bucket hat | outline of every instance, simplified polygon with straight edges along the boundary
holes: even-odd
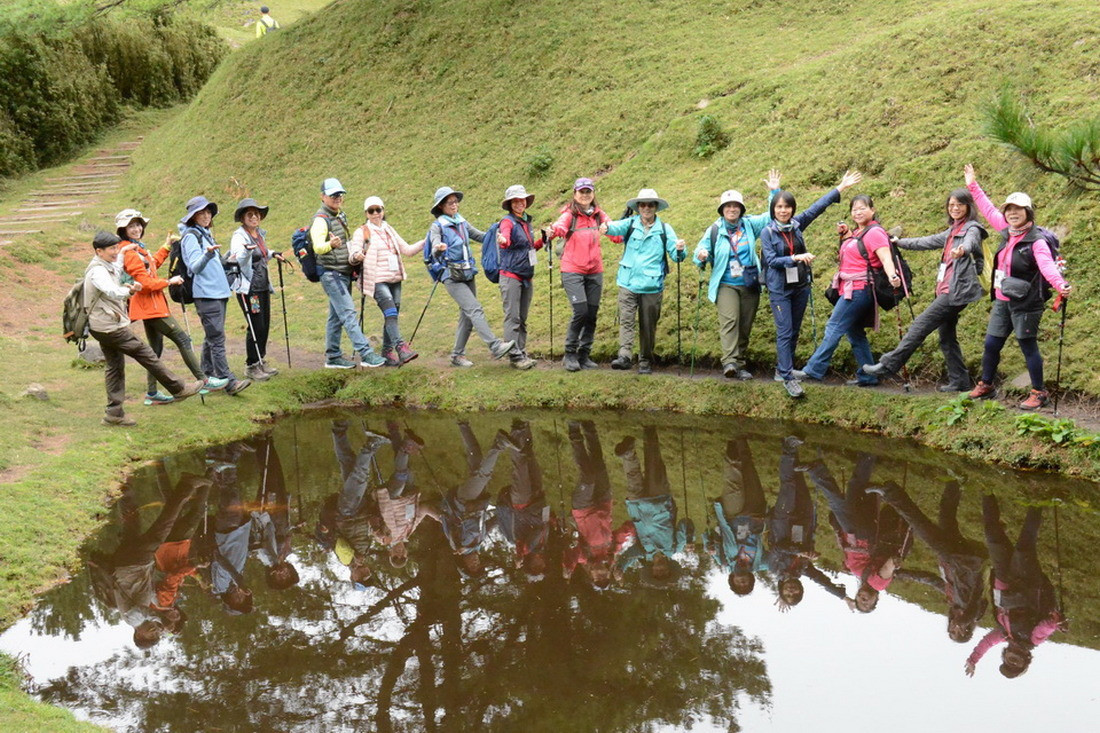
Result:
[[[261,220],[267,217],[269,206],[262,206],[251,198],[244,198],[238,204],[234,216],[234,221],[240,223],[246,210],[250,208],[253,208],[260,212]]]
[[[1014,192],[1007,197],[999,209],[1003,212],[1007,206],[1012,205],[1021,207],[1033,212],[1034,211],[1032,199],[1026,193],[1020,192]]]
[[[594,191],[595,187],[593,180],[590,178],[582,177],[575,180],[573,188],[574,191],[580,190],[584,188],[588,188]]]
[[[503,210],[510,211],[509,201],[516,199],[526,199],[527,206],[531,206],[535,198],[534,194],[528,194],[523,185],[513,185],[508,188],[504,194],[504,198],[501,204]]]
[[[637,196],[627,201],[627,207],[637,212],[637,206],[639,202],[656,202],[658,212],[670,207],[667,201],[659,197],[655,189],[641,189]]]
[[[449,195],[455,195],[458,201],[462,201],[464,194],[448,186],[443,186],[436,190],[433,197],[433,203],[430,212],[433,216],[440,216],[441,212],[440,205]]]
[[[380,197],[376,196],[370,196],[365,199],[363,206],[364,211],[365,211],[373,206],[376,206],[385,209],[385,206],[383,201]]]
[[[338,179],[334,178],[325,178],[321,185],[321,193],[324,195],[330,196],[341,193],[346,193],[346,189],[342,185]]]
[[[139,210],[128,208],[119,212],[115,217],[115,224],[116,228],[123,228],[129,225],[132,221],[137,220],[141,221],[143,227],[147,227],[150,220],[144,217]]]
[[[721,194],[719,204],[717,210],[720,215],[724,206],[729,203],[734,203],[740,206],[742,216],[746,210],[742,194],[738,191],[734,190],[727,190]]]
[[[212,216],[216,216],[218,212],[218,207],[216,203],[210,201],[204,196],[199,195],[194,197],[187,202],[185,215],[180,219],[180,223],[185,225],[189,223],[193,216],[200,211],[210,208]]]

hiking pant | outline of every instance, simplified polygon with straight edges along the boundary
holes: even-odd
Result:
[[[460,502],[474,502],[483,494],[490,480],[501,449],[495,444],[483,455],[479,444],[468,423],[459,422],[459,427],[465,449],[469,474],[468,479],[453,492]]]
[[[1031,381],[1032,388],[1040,391],[1044,389],[1043,361],[1037,340],[1038,327],[1044,311],[1012,312],[1007,301],[994,300],[990,313],[984,345],[982,364],[982,381],[992,385],[1001,359],[1001,353],[1009,335],[1015,334],[1019,346],[1024,357]]]
[[[525,351],[528,333],[527,328],[527,319],[533,296],[533,280],[518,280],[501,273],[499,283],[504,314],[503,331],[502,337],[505,341],[512,340],[517,344],[514,355]]]
[[[371,440],[361,449],[351,465],[350,470],[346,473],[342,489],[337,505],[337,519],[348,519],[356,515],[360,508],[366,494],[375,454],[378,448],[378,444]],[[338,450],[347,450],[345,433],[343,437],[344,444]],[[334,444],[339,440],[334,431]]]
[[[746,437],[740,437],[728,441],[724,473],[726,487],[719,500],[722,506],[724,517],[729,520],[739,516],[762,518],[767,512],[767,502],[759,476],[756,470]]]
[[[595,425],[590,419],[579,423],[571,420],[568,425],[568,433],[574,458],[579,470],[578,482],[572,496],[572,509],[587,508],[595,504],[610,500],[611,496],[610,480]]]
[[[938,329],[940,346],[945,361],[948,384],[961,387],[970,387],[970,376],[966,369],[956,333],[959,317],[966,305],[950,305],[950,294],[943,294],[936,297],[929,305],[913,322],[896,348],[882,356],[879,361],[891,372],[899,372],[915,351],[932,332]]]
[[[246,296],[236,294],[237,301],[245,317],[246,329],[246,366],[250,367],[259,364],[265,360],[269,336],[271,317],[270,294],[267,290],[251,293]]]
[[[719,285],[716,301],[720,341],[722,352],[721,362],[723,366],[733,365],[738,368],[745,368],[745,356],[755,316],[759,306],[760,292],[759,288],[748,288],[739,286]]]
[[[995,577],[1010,586],[1011,590],[1018,592],[1038,588],[1049,583],[1040,566],[1037,551],[1037,541],[1042,518],[1042,509],[1038,507],[1029,507],[1018,539],[1014,547],[1008,536],[1001,520],[998,501],[995,496],[988,494],[983,497],[982,507],[984,531]]]
[[[329,300],[329,311],[326,327],[326,361],[332,362],[343,357],[342,346],[342,331],[347,333],[354,351],[362,357],[374,352],[360,328],[354,302],[351,294],[352,280],[350,275],[327,269],[321,273],[321,284]]]
[[[464,356],[470,333],[476,330],[477,334],[491,350],[495,351],[501,342],[493,333],[488,323],[482,306],[476,296],[476,281],[456,282],[447,279],[443,284],[449,294],[459,307],[459,314],[452,356]]]
[[[603,273],[584,274],[580,273],[561,272],[561,284],[569,299],[573,314],[567,329],[564,349],[566,353],[589,355],[592,348],[603,285]]]
[[[105,384],[108,402],[105,411],[108,416],[119,417],[124,416],[125,386],[125,356],[129,356],[145,369],[173,395],[180,393],[186,388],[186,384],[172,373],[157,357],[151,348],[135,336],[128,327],[105,333],[94,331],[90,332],[102,348],[105,362]]]
[[[796,450],[785,448],[780,456],[779,465],[779,492],[772,510],[770,525],[771,543],[773,547],[787,541],[792,545],[805,550],[812,550],[814,543],[814,534],[816,527],[816,508],[802,473],[794,470],[798,460]],[[803,529],[802,537],[794,537],[792,529],[797,526]]]
[[[402,284],[400,281],[390,283],[376,282],[373,297],[384,318],[383,333],[383,350],[394,350],[403,342],[400,332],[398,318],[401,302]]]
[[[543,495],[541,472],[533,448],[533,438],[529,421],[518,421],[514,423],[509,437],[517,448],[509,450],[513,462],[512,480],[510,492],[512,506],[524,506],[531,502],[532,497]]]
[[[823,337],[821,342],[803,369],[807,376],[816,379],[823,379],[829,367],[833,355],[841,339],[846,335],[850,343],[858,368],[874,362],[869,342],[866,335],[866,321],[872,315],[875,304],[869,286],[860,290],[854,290],[851,299],[839,298],[825,327]],[[857,377],[861,383],[877,384],[878,380],[857,370]]]
[[[152,565],[157,548],[165,542],[177,520],[188,494],[182,490],[172,491],[165,496],[163,506],[157,517],[147,530],[141,531],[139,510],[132,489],[127,487],[123,491],[118,503],[120,513],[121,531],[120,543],[110,557],[110,565],[115,568],[138,565]],[[183,483],[192,481],[198,477],[185,475],[179,488],[183,489]]]
[[[175,343],[185,364],[196,379],[205,379],[204,373],[198,359],[193,352],[191,339],[172,316],[153,318],[142,320],[148,344],[158,358],[163,354],[164,337]],[[147,394],[154,394],[157,390],[157,380],[150,372],[147,376]]]
[[[810,479],[825,496],[836,524],[843,532],[871,542],[876,534],[878,504],[876,495],[866,493],[876,459],[871,454],[860,454],[848,483],[847,495],[842,494],[832,474],[822,461],[814,461],[807,473]]]
[[[622,461],[626,478],[628,499],[639,499],[669,495],[671,490],[664,461],[661,452],[656,428],[652,426],[643,427],[644,463],[644,474],[633,446],[620,457]]]
[[[810,286],[782,292],[769,292],[769,304],[772,311],[776,330],[776,348],[777,356],[776,373],[785,380],[792,379],[793,362],[803,318],[809,301]]]
[[[978,557],[985,557],[986,553],[980,542],[963,537],[957,521],[957,511],[961,496],[961,489],[957,481],[950,481],[943,490],[939,507],[938,523],[933,523],[931,519],[925,515],[906,492],[889,492],[883,497],[912,528],[915,535],[931,548],[939,557],[962,554]]]
[[[230,384],[236,380],[228,364],[225,345],[225,326],[227,299],[194,298],[194,304],[204,330],[204,340],[202,345],[201,362],[203,371],[207,377],[230,379]]]
[[[655,346],[655,335],[657,323],[660,317],[663,293],[641,294],[619,287],[618,302],[620,326],[619,333],[619,357],[632,360],[636,323],[638,328],[640,361],[652,362]]]

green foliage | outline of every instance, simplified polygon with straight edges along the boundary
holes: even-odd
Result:
[[[693,154],[700,158],[708,158],[727,147],[730,141],[728,134],[723,130],[717,118],[711,115],[704,114],[698,118],[697,129]]]
[[[1081,433],[1072,420],[1047,418],[1036,414],[1024,414],[1016,417],[1015,422],[1016,431],[1018,435],[1030,435],[1050,440],[1056,444],[1065,444],[1075,439]]]
[[[967,414],[974,401],[967,396],[963,395],[953,399],[942,406],[936,409],[936,413],[946,414],[945,425],[952,426],[963,420]]]
[[[549,147],[544,145],[538,148],[533,154],[529,156],[526,162],[525,171],[526,175],[532,178],[537,178],[546,174],[552,168],[554,161],[554,157]]]

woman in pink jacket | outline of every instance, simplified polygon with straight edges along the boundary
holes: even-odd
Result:
[[[385,360],[385,366],[401,366],[419,356],[401,337],[398,320],[401,298],[401,285],[407,274],[401,257],[418,255],[425,244],[422,240],[410,246],[385,220],[385,208],[382,199],[372,195],[364,201],[367,222],[356,230],[348,247],[349,263],[362,264],[361,289],[365,295],[373,297],[384,317],[382,356]]]
[[[964,168],[965,181],[978,209],[991,226],[1001,234],[1002,241],[994,256],[991,298],[993,302],[985,339],[981,379],[969,397],[976,399],[991,399],[997,391],[993,385],[1003,348],[1009,336],[1014,334],[1024,356],[1031,382],[1031,395],[1018,406],[1026,410],[1035,410],[1046,404],[1049,395],[1044,386],[1043,363],[1037,340],[1039,323],[1044,309],[1044,302],[1049,293],[1047,283],[1064,297],[1070,293],[1071,287],[1061,275],[1045,233],[1034,222],[1034,208],[1028,194],[1017,192],[1007,197],[1000,210],[995,207],[977,182],[973,166],[968,163]]]

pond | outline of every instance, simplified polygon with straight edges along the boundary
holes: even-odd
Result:
[[[896,730],[1090,729],[1100,711],[1095,538],[1100,535],[1100,517],[1087,506],[1096,486],[1050,475],[1014,473],[902,442],[831,429],[729,418],[692,418],[663,414],[443,413],[370,411],[316,414],[282,422],[247,441],[165,458],[135,475],[112,511],[112,521],[84,549],[85,567],[0,638],[0,648],[21,657],[37,697],[113,729],[142,731],[547,730],[837,730],[881,724]]]

